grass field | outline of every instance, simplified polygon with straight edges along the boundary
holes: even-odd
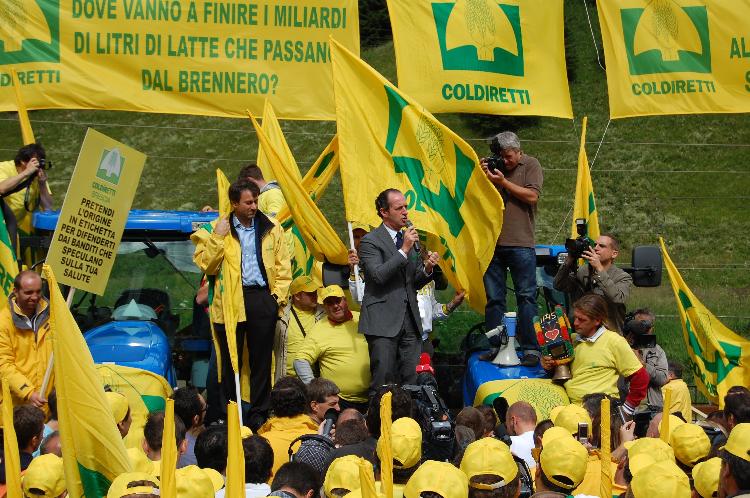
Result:
[[[525,152],[538,158],[545,170],[545,184],[538,211],[537,236],[538,243],[560,243],[569,234],[581,120],[588,115],[587,147],[603,230],[617,233],[624,246],[619,262],[628,263],[632,245],[655,244],[663,236],[672,257],[692,291],[729,327],[747,337],[750,330],[750,243],[750,219],[746,209],[750,188],[750,117],[742,114],[669,116],[609,120],[605,73],[598,60],[603,57],[595,6],[589,1],[566,2],[566,47],[575,120],[447,114],[438,117],[472,145],[480,156],[488,154],[484,138],[509,127],[520,135]],[[256,158],[257,142],[248,120],[79,110],[32,111],[31,120],[38,139],[44,143],[55,166],[50,175],[58,208],[66,190],[86,128],[92,127],[149,155],[133,207],[159,209],[196,209],[216,202],[214,168],[221,167],[232,177],[241,165]],[[658,339],[671,357],[685,360],[685,350],[673,295],[666,274],[660,288],[634,290],[628,307],[648,306],[656,312]],[[289,143],[304,173],[335,132],[335,122],[282,122]],[[439,327],[445,349],[453,349],[469,326],[482,319],[476,314],[463,308]],[[381,45],[363,51],[362,57],[393,81],[397,81],[392,43],[385,39]],[[11,158],[21,143],[16,114],[0,114],[0,157]],[[342,237],[345,224],[338,176],[319,203]],[[593,25],[593,40],[585,7]]]

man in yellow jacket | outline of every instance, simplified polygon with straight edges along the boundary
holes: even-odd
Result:
[[[233,210],[228,219],[224,217],[202,227],[193,234],[192,239],[196,245],[194,261],[208,277],[209,285],[210,314],[219,343],[222,366],[222,388],[227,399],[236,399],[235,388],[225,331],[222,298],[221,269],[225,254],[224,250],[226,237],[234,237],[240,244],[239,262],[242,294],[236,296],[234,306],[238,310],[237,337],[238,358],[241,366],[244,342],[248,342],[250,377],[251,409],[246,424],[255,431],[264,422],[268,415],[271,384],[271,367],[275,325],[277,320],[279,307],[285,305],[291,280],[291,264],[283,231],[279,223],[258,210],[259,189],[256,184],[238,180],[229,187],[228,196]]]
[[[40,393],[47,365],[52,352],[52,343],[49,334],[49,303],[42,295],[42,281],[38,273],[28,270],[18,274],[14,282],[14,291],[9,297],[9,303],[0,313],[0,377],[8,381],[14,406],[29,403],[46,411],[47,396],[52,389],[52,382],[49,382],[45,393]]]

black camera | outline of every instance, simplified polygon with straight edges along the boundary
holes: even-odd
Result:
[[[437,386],[433,377],[432,382],[416,385],[403,385],[402,388],[409,393],[414,404],[414,417],[421,426],[423,435],[423,458],[441,461],[450,460],[453,455],[455,439],[454,426],[446,404],[437,391]]]
[[[502,148],[499,143],[497,137],[493,137],[493,138],[489,140],[489,146],[491,153],[490,157],[485,158],[489,170],[494,172],[499,171],[505,174],[505,163],[502,157]]]
[[[630,337],[631,343],[631,347],[635,349],[645,349],[654,348],[656,345],[656,336],[653,334],[649,334],[649,332],[653,327],[653,321],[649,320],[638,320],[633,313],[628,313],[625,317],[623,328],[623,332],[626,337]]]
[[[576,219],[576,228],[578,235],[578,237],[574,239],[566,239],[565,243],[565,247],[569,255],[575,259],[579,259],[586,250],[592,249],[592,242],[587,233],[587,224],[585,219]]]
[[[53,164],[51,161],[47,161],[46,158],[38,158],[39,166],[40,168],[44,170],[48,170],[52,168]]]

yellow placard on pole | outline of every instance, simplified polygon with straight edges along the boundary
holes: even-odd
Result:
[[[52,268],[59,282],[99,295],[103,294],[112,268],[132,202],[146,158],[144,154],[89,128],[82,145],[55,230],[47,258],[47,262]]]

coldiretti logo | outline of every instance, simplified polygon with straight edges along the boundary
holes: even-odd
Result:
[[[440,47],[443,69],[448,70],[457,70],[478,71],[519,76],[524,76],[524,59],[519,6],[502,4],[489,0],[458,0],[454,2],[431,3]]]
[[[710,43],[707,8],[702,5],[683,6],[674,0],[649,0],[644,8],[628,8],[620,10],[625,46],[631,75],[680,72],[711,73]]]
[[[117,148],[110,150],[105,150],[102,154],[97,171],[97,177],[112,184],[117,185],[125,162],[125,158],[121,154]]]
[[[0,0],[0,65],[13,64],[29,62],[60,62],[60,13],[59,0]]]

